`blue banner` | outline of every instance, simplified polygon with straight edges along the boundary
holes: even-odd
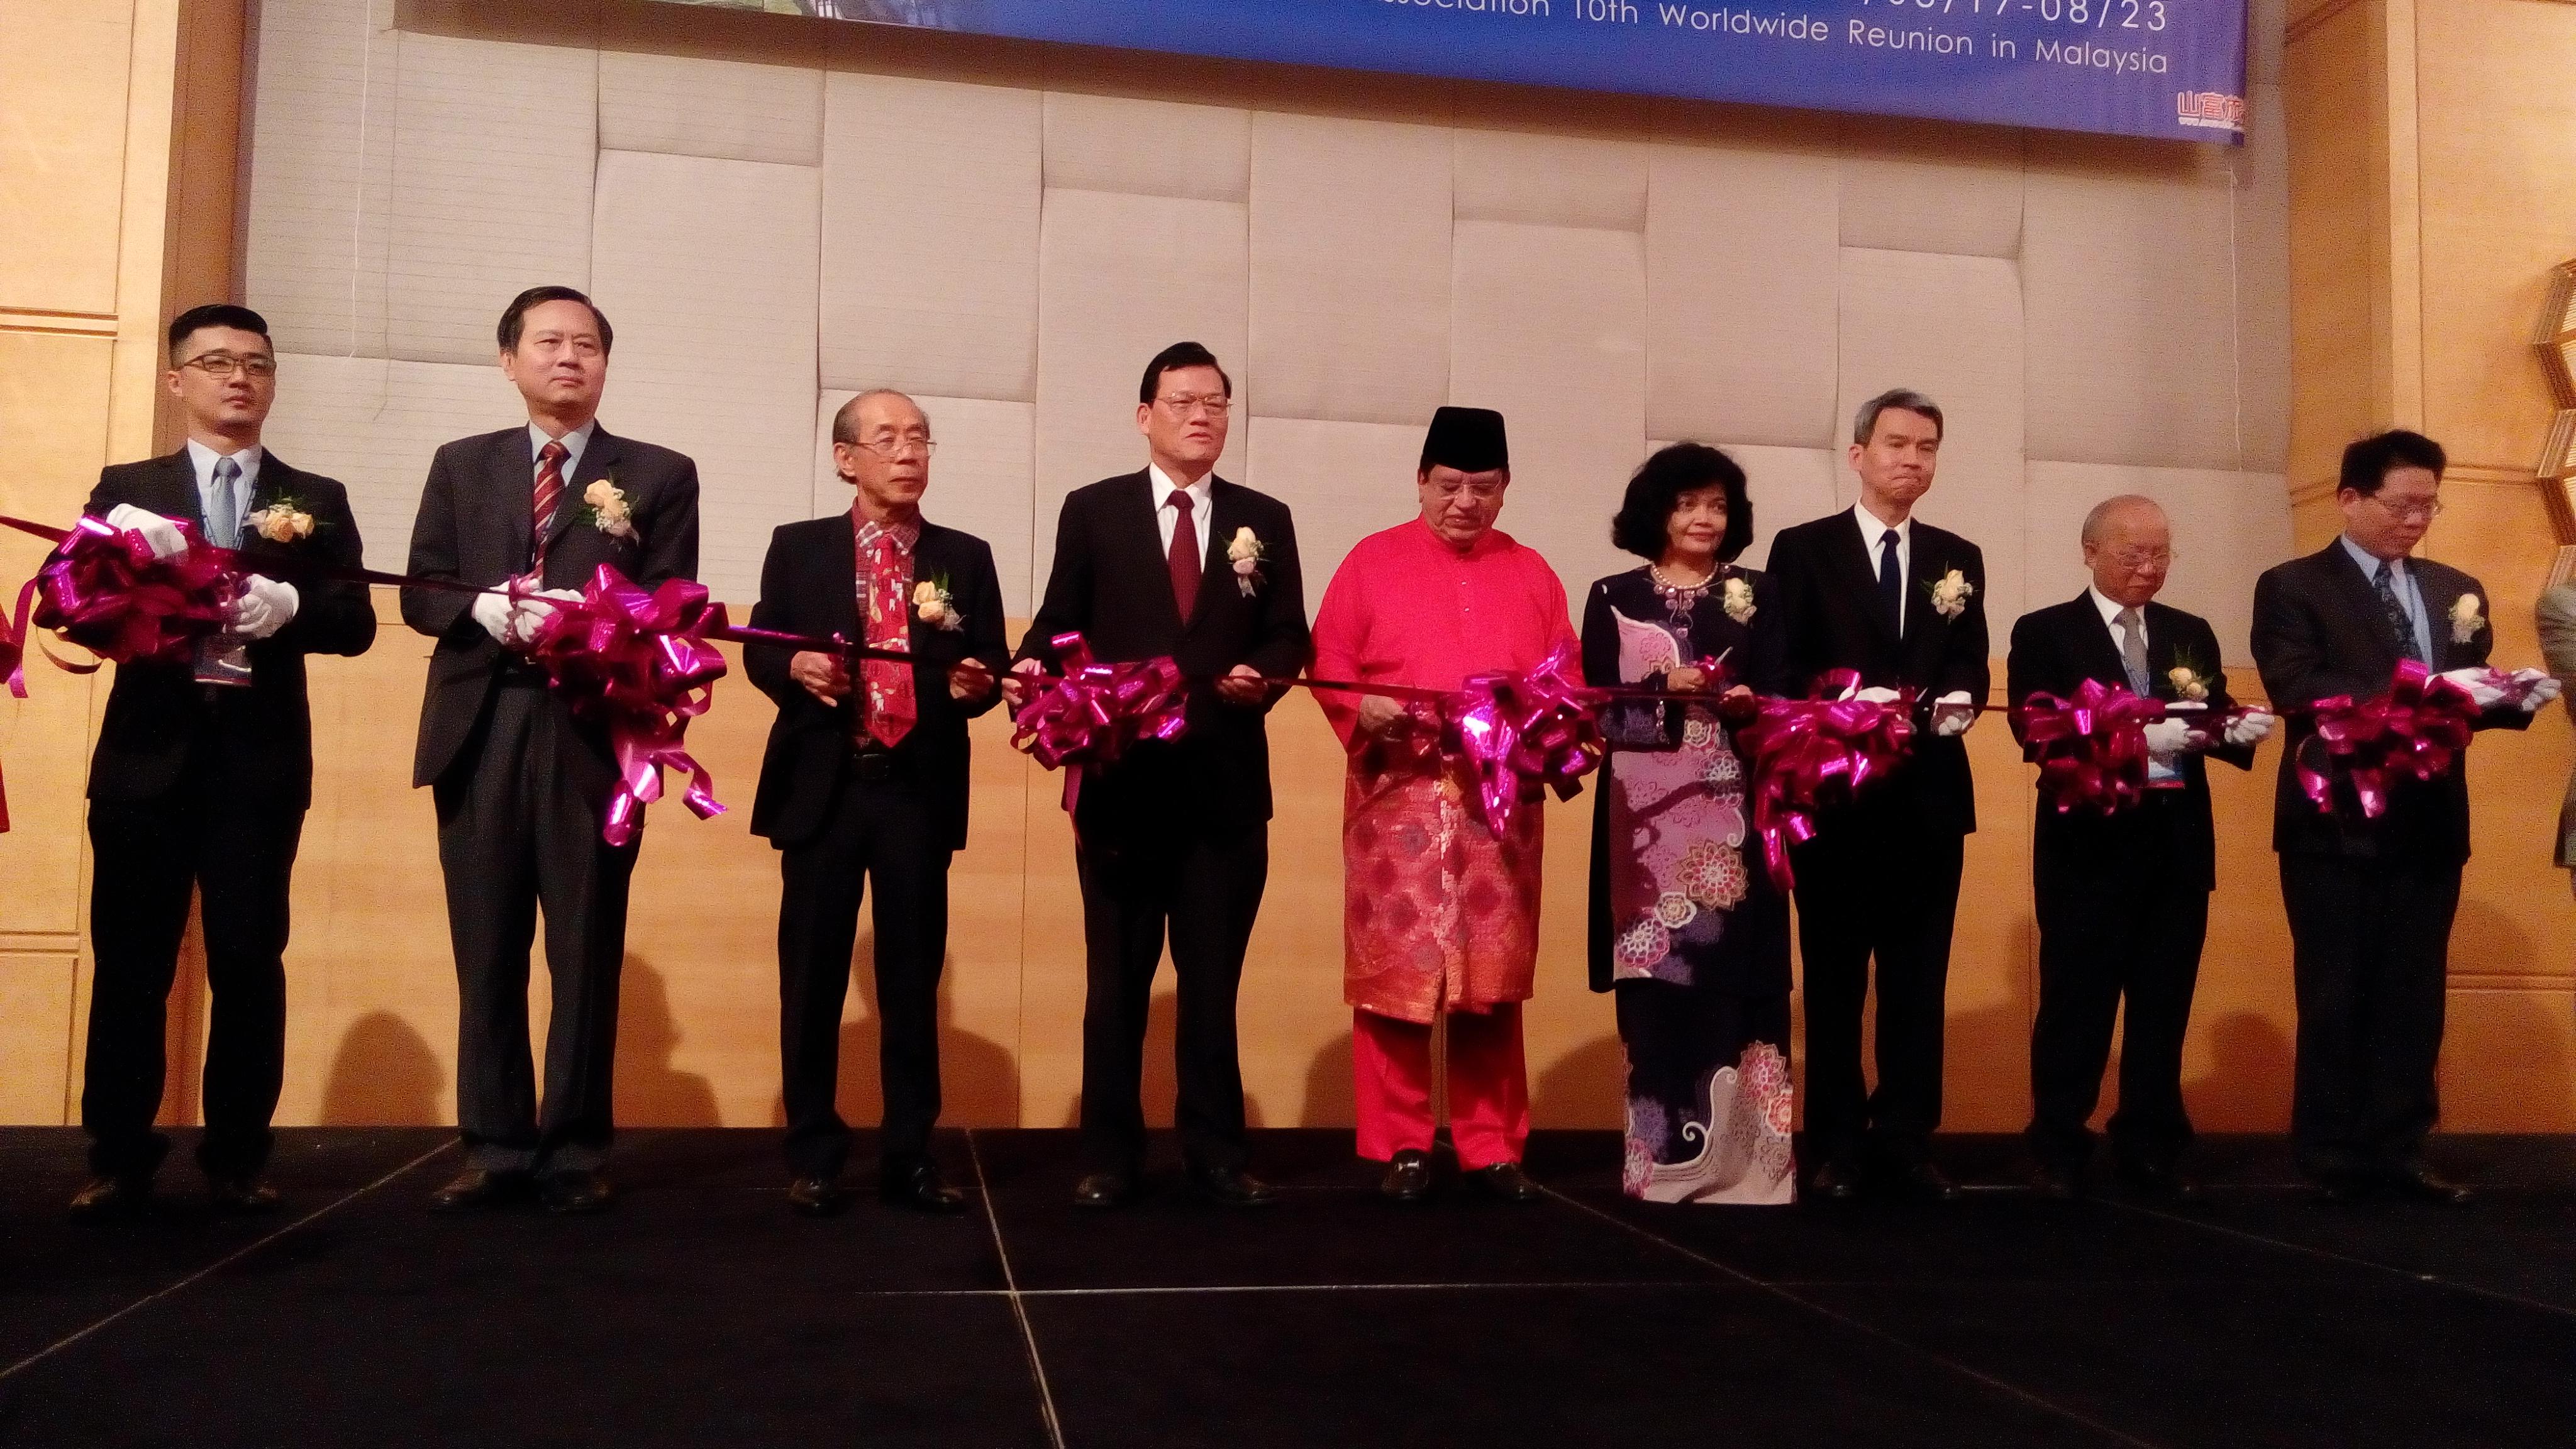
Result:
[[[1334,0],[697,0],[693,2],[1046,41],[1591,90],[2240,144],[2245,128],[2246,0]]]

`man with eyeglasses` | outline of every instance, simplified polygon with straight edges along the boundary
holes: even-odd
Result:
[[[1063,502],[1050,577],[1007,688],[1017,704],[1056,657],[1055,638],[1079,632],[1100,661],[1173,657],[1189,680],[1186,734],[1171,742],[1143,741],[1116,765],[1081,779],[1075,817],[1087,960],[1081,1129],[1088,1168],[1074,1195],[1084,1208],[1115,1209],[1137,1196],[1146,1143],[1139,1084],[1153,982],[1167,938],[1178,984],[1177,1118],[1191,1185],[1206,1200],[1234,1208],[1269,1206],[1276,1193],[1249,1174],[1235,1013],[1242,964],[1266,882],[1271,794],[1265,714],[1308,660],[1309,633],[1293,525],[1285,504],[1214,475],[1229,429],[1231,381],[1205,346],[1189,341],[1169,346],[1145,367],[1135,417],[1149,457],[1146,469],[1074,490]]]
[[[2011,632],[2007,697],[2018,705],[2038,693],[2069,700],[2089,681],[2167,703],[2174,716],[2147,726],[2149,790],[2137,805],[2107,816],[2037,802],[2033,842],[2033,884],[2040,938],[2039,997],[2030,1046],[2034,1114],[2025,1136],[2039,1167],[2035,1185],[2048,1198],[2073,1199],[2087,1194],[2094,1135],[2089,1128],[2118,1017],[2122,1023],[2118,1109],[2108,1124],[2116,1175],[2133,1194],[2151,1199],[2189,1198],[2197,1189],[2178,1167],[2192,1134],[2181,1092],[2181,1055],[2215,881],[2214,827],[2204,754],[2246,770],[2274,721],[2262,712],[2221,724],[2231,705],[2216,634],[2205,619],[2155,601],[2174,563],[2168,517],[2151,498],[2124,494],[2096,504],[2083,522],[2080,548],[2092,582],[2077,598],[2021,616]]]
[[[2345,528],[2325,549],[2267,570],[2256,584],[2251,645],[2269,699],[2289,720],[2276,794],[2274,838],[2293,946],[2298,1021],[2291,1132],[2299,1168],[2339,1201],[2381,1192],[2436,1205],[2458,1205],[2471,1195],[2427,1166],[2422,1147],[2439,1114],[2435,1078],[2446,1004],[2448,943],[2471,841],[2465,758],[2431,781],[2390,781],[2382,814],[2366,815],[2349,776],[2332,778],[2332,809],[2320,810],[2301,787],[2300,765],[2331,769],[2312,719],[2298,712],[2322,698],[2384,696],[2400,661],[2414,661],[2461,684],[2484,710],[2477,727],[2523,728],[2559,687],[2537,669],[2519,672],[2530,685],[2516,704],[2491,683],[2486,665],[2494,643],[2483,586],[2469,574],[2413,555],[2439,511],[2445,452],[2422,434],[2396,429],[2354,442],[2343,455],[2336,499]]]
[[[876,389],[849,400],[833,418],[835,471],[855,492],[848,512],[777,528],[768,552],[752,626],[911,654],[911,664],[754,645],[744,651],[747,676],[776,703],[750,826],[781,852],[782,889],[778,933],[783,1091],[791,1209],[815,1217],[840,1211],[851,1131],[836,1109],[841,1023],[864,887],[874,885],[873,948],[883,1112],[878,1193],[886,1203],[938,1214],[965,1210],[929,1153],[940,1103],[936,997],[947,943],[949,864],[968,836],[969,722],[998,703],[997,678],[1008,662],[1000,587],[990,547],[981,539],[928,522],[921,511],[934,445],[928,416],[904,393]]]
[[[342,484],[292,467],[263,448],[262,431],[276,396],[276,363],[265,320],[245,307],[217,304],[187,310],[170,325],[166,389],[178,403],[188,436],[173,455],[104,469],[85,511],[142,535],[161,558],[187,547],[174,519],[196,523],[205,542],[237,551],[244,574],[223,632],[201,641],[194,662],[118,665],[89,776],[89,828],[96,868],[90,909],[94,962],[82,1104],[92,1177],[70,1204],[76,1216],[97,1217],[142,1204],[169,1143],[152,1129],[164,1090],[166,1008],[193,893],[199,897],[210,1009],[201,1092],[205,1130],[196,1155],[217,1209],[230,1212],[273,1211],[279,1196],[264,1179],[282,1074],[291,872],[311,794],[312,756],[305,655],[365,653],[377,627],[366,586],[311,577],[306,566],[357,567],[363,552]]]

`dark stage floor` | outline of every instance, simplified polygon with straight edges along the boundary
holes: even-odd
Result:
[[[977,1210],[932,1220],[864,1203],[835,1221],[790,1217],[771,1133],[634,1132],[622,1144],[618,1209],[606,1218],[430,1217],[423,1199],[457,1164],[441,1132],[333,1130],[285,1133],[275,1167],[289,1209],[271,1220],[215,1220],[195,1206],[195,1172],[175,1153],[154,1215],[104,1226],[73,1225],[61,1212],[81,1170],[75,1132],[0,1131],[0,1445],[112,1446],[1224,1445],[2297,1446],[2576,1445],[2576,1145],[2561,1139],[2447,1140],[2440,1159],[2488,1188],[2473,1209],[2332,1208],[2292,1185],[2278,1143],[2241,1139],[2204,1144],[2205,1203],[2183,1210],[2047,1203],[2007,1188],[1944,1207],[1654,1208],[1619,1197],[1615,1137],[1541,1133],[1529,1164],[1553,1195],[1527,1208],[1450,1196],[1413,1210],[1382,1203],[1339,1132],[1263,1133],[1255,1165],[1290,1190],[1277,1210],[1229,1215],[1164,1191],[1131,1212],[1093,1217],[1069,1204],[1076,1144],[1061,1132],[946,1133],[940,1151]],[[1958,1138],[1943,1153],[1968,1181],[2012,1181],[2009,1144]]]

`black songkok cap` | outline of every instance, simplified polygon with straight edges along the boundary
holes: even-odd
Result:
[[[1509,463],[1504,416],[1491,409],[1445,406],[1436,411],[1425,438],[1419,469],[1425,471],[1435,466],[1446,466],[1468,474],[1507,470]]]

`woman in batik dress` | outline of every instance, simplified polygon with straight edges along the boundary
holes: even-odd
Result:
[[[1600,777],[1593,834],[1589,950],[1592,989],[1613,992],[1627,1067],[1624,1190],[1631,1196],[1661,1202],[1789,1203],[1795,1194],[1788,1061],[1791,977],[1787,893],[1770,879],[1750,824],[1748,767],[1718,704],[1737,691],[1778,692],[1782,649],[1777,616],[1762,576],[1733,562],[1753,538],[1744,472],[1720,450],[1684,442],[1659,451],[1636,472],[1612,528],[1614,544],[1651,561],[1590,588],[1581,632],[1587,683],[1706,694],[1707,701],[1614,701],[1602,716],[1611,751]]]

